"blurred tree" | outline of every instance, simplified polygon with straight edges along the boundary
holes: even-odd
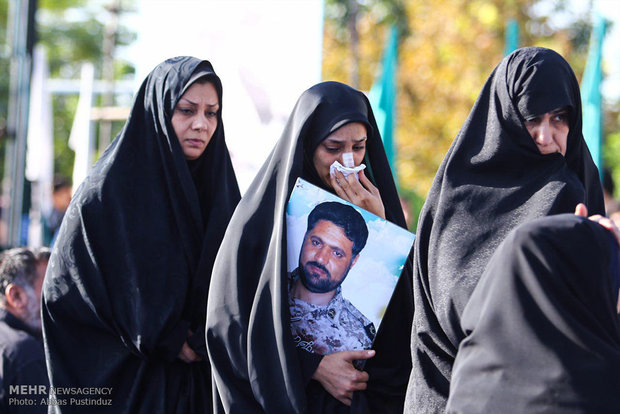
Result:
[[[40,9],[37,15],[40,42],[47,46],[50,59],[50,76],[54,78],[79,79],[82,61],[91,61],[95,66],[95,78],[101,78],[103,67],[103,49],[105,25],[111,14],[105,8],[112,1],[108,0],[89,1],[85,0],[41,0]],[[54,128],[55,170],[65,176],[71,177],[74,153],[68,146],[68,140],[77,104],[78,96],[74,95],[57,95],[53,97],[54,115]],[[115,60],[115,77],[119,79],[134,75],[134,69],[127,61]],[[116,46],[129,45],[135,38],[135,34],[120,26],[116,36]],[[123,0],[122,7],[129,8],[133,6],[133,0]],[[123,123],[113,124],[113,136],[121,129]]]
[[[553,48],[567,58],[580,78],[585,62],[591,26],[589,16],[574,16],[565,27],[555,27],[553,16],[568,9],[569,0],[447,0],[392,2],[405,7],[394,16],[386,1],[359,0],[360,5],[357,28],[359,33],[359,88],[367,91],[372,84],[381,56],[388,25],[405,17],[406,21],[398,26],[409,28],[400,37],[398,81],[397,116],[398,165],[399,179],[404,192],[412,190],[422,197],[426,195],[438,167],[453,139],[466,119],[473,104],[490,73],[503,57],[505,23],[512,18],[519,22],[521,46],[535,45]],[[350,82],[350,67],[356,63],[349,49],[349,38],[345,28],[347,0],[327,0],[323,60],[323,78]]]
[[[89,61],[94,63],[96,70],[95,78],[99,78],[102,70],[103,62],[103,40],[105,23],[109,16],[105,8],[111,0],[40,0],[36,16],[38,41],[47,48],[51,78],[78,79],[82,62]],[[78,98],[77,94],[55,94],[53,98],[55,173],[71,178],[74,154],[68,146],[68,141]],[[0,70],[8,74],[8,47],[6,40],[6,26],[9,0],[0,0],[0,19],[3,29],[0,30],[0,42],[2,53],[0,57]],[[9,81],[7,77],[0,77],[0,135],[6,118]],[[115,73],[117,80],[133,75],[134,69],[127,61],[115,60]],[[118,46],[129,45],[135,38],[135,34],[120,26],[115,40]],[[127,10],[134,5],[134,0],[123,0],[122,7]],[[120,125],[114,125],[114,134],[120,129]],[[0,162],[5,161],[2,155]]]
[[[605,115],[605,122],[604,131],[608,131],[604,138],[603,157],[605,167],[610,170],[615,186],[615,190],[613,195],[618,199],[620,195],[620,103],[616,102],[617,103],[608,105]]]
[[[8,110],[9,80],[8,76],[1,76],[0,79],[0,177],[4,174],[5,144],[5,132]],[[9,47],[7,43],[8,0],[0,0],[0,73],[6,74],[10,73]]]
[[[408,24],[404,0],[326,0],[326,5],[328,20],[336,41],[342,47],[347,47],[350,53],[351,63],[348,67],[349,73],[348,83],[355,88],[360,88],[360,51],[359,38],[360,34],[359,25],[360,18],[370,13],[379,25],[392,24],[398,28],[401,36],[408,34]]]

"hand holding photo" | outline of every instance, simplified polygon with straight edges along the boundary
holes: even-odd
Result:
[[[341,351],[369,349],[372,343],[414,240],[413,234],[342,199],[299,178],[287,205],[287,230],[289,286],[289,303],[291,315],[291,327],[295,344],[306,351],[323,355]]]

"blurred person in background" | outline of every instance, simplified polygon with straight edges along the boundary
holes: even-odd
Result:
[[[47,413],[47,405],[40,405],[40,399],[47,397],[48,380],[41,331],[41,316],[40,312],[41,290],[51,250],[45,248],[35,249],[20,247],[4,251],[0,259],[0,412],[8,414],[21,413]],[[11,390],[11,386],[34,386],[38,390],[42,388],[46,392],[41,394],[34,392],[24,395]],[[22,405],[9,400],[13,399],[22,400],[27,397],[33,399],[34,405]]]
[[[44,220],[44,231],[43,244],[52,246],[56,238],[64,215],[70,203],[72,194],[72,186],[69,180],[60,176],[54,177],[54,182],[52,194],[52,209],[51,211]]]
[[[603,173],[603,177],[602,181],[606,215],[610,217],[615,213],[620,212],[620,203],[616,200],[614,196],[615,190],[615,183],[612,175],[610,170],[604,167]]]

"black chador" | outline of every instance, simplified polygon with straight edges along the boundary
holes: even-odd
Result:
[[[619,249],[617,242],[610,232],[594,221],[570,213],[536,220],[519,227],[511,233],[495,252],[463,312],[462,326],[467,337],[462,341],[454,364],[447,413],[590,413],[611,414],[620,412],[620,320],[617,313],[618,291],[620,283]]]
[[[503,59],[486,82],[468,118],[452,144],[439,168],[420,216],[415,246],[414,281],[415,314],[412,341],[413,368],[408,391],[406,408],[411,412],[428,413],[443,412],[448,395],[452,366],[459,343],[465,337],[460,325],[461,314],[491,255],[509,232],[518,225],[546,215],[573,212],[578,203],[585,202],[591,214],[604,214],[602,191],[596,168],[582,136],[582,117],[579,85],[571,68],[561,56],[549,49],[529,47],[520,49]],[[569,115],[569,129],[565,157],[558,153],[542,155],[524,124],[525,120],[554,110],[565,107]]]
[[[373,347],[376,351],[375,357],[367,361],[365,368],[369,375],[368,390],[354,393],[351,409],[327,393],[320,383],[310,379],[321,360],[321,356],[295,347],[289,323],[290,319],[287,282],[286,204],[298,176],[326,189],[312,162],[312,155],[319,144],[331,133],[346,123],[359,122],[367,126],[366,156],[367,175],[380,192],[387,220],[404,227],[405,223],[397,193],[371,108],[364,94],[343,84],[326,82],[314,86],[302,94],[291,115],[281,137],[237,208],[228,228],[214,267],[208,307],[207,340],[213,367],[216,389],[223,410],[229,413],[329,413],[342,412],[365,413],[402,413],[407,380],[410,369],[409,341],[412,313],[411,269],[404,271],[380,327]]]
[[[54,406],[55,412],[161,413],[203,413],[212,411],[211,378],[204,338],[205,307],[213,262],[228,222],[240,196],[224,137],[221,109],[218,113],[218,125],[206,149],[198,159],[187,162],[171,123],[173,111],[182,94],[198,79],[205,77],[214,85],[222,106],[222,85],[208,62],[186,56],[167,60],[154,69],[141,86],[126,125],[97,163],[88,177],[75,194],[64,219],[49,265],[43,289],[43,324],[51,384],[55,387],[111,387],[112,407]],[[201,362],[187,363],[177,358],[184,342],[205,359]]]

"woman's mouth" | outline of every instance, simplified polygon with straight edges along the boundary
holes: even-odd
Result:
[[[189,144],[191,146],[201,146],[203,145],[203,141],[199,139],[186,139],[185,142]]]

